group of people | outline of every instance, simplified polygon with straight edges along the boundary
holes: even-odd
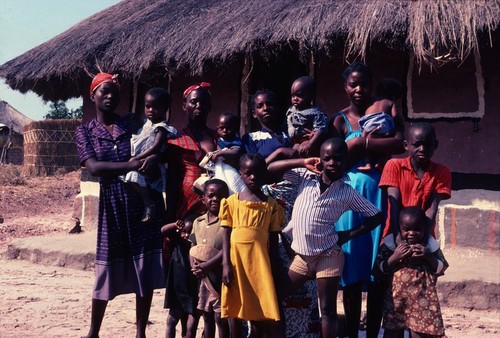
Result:
[[[165,307],[169,309],[166,324],[166,337],[174,337],[179,323],[182,337],[195,337],[200,316],[204,321],[204,337],[244,337],[337,337],[337,291],[342,288],[347,336],[357,338],[361,323],[362,292],[367,291],[366,337],[377,337],[383,320],[384,337],[402,337],[403,330],[409,330],[412,337],[434,337],[445,336],[436,289],[436,279],[448,266],[434,236],[434,225],[439,202],[451,196],[451,174],[448,168],[430,160],[439,143],[432,125],[425,123],[411,124],[405,139],[403,120],[396,107],[402,89],[396,80],[386,79],[379,82],[376,96],[372,96],[372,74],[367,65],[353,62],[343,73],[344,86],[350,105],[330,117],[314,104],[316,85],[311,77],[300,77],[291,85],[291,106],[284,115],[280,112],[274,92],[259,89],[249,100],[249,109],[262,129],[238,136],[239,117],[231,113],[220,114],[215,131],[206,125],[211,107],[210,83],[202,82],[188,87],[183,94],[183,109],[187,115],[187,124],[181,131],[169,126],[165,120],[171,102],[169,94],[162,88],[152,88],[145,95],[145,121],[134,114],[121,116],[115,113],[119,100],[119,84],[115,75],[100,73],[91,81],[90,96],[96,107],[96,118],[77,129],[76,138],[81,163],[92,174],[100,177],[100,198],[95,280],[89,337],[98,337],[107,302],[119,294],[136,293],[136,337],[144,337],[154,288],[166,288]],[[408,157],[390,158],[407,150]],[[166,206],[161,192],[166,192]]]

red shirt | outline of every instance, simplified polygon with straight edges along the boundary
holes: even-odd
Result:
[[[430,198],[433,192],[440,194],[441,199],[449,199],[451,195],[451,173],[449,167],[432,162],[430,162],[427,170],[421,180],[417,175],[411,166],[410,157],[404,158],[395,158],[388,161],[384,168],[379,185],[380,188],[394,187],[400,189],[401,199],[401,208],[412,206],[419,206],[424,212],[429,208]],[[386,237],[390,232],[390,203],[389,205],[388,215],[382,238]],[[434,226],[431,232],[434,233]]]

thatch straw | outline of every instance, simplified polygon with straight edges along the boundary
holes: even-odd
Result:
[[[27,175],[51,175],[57,173],[73,171],[80,167],[75,143],[74,134],[77,126],[81,124],[81,120],[71,119],[63,119],[59,120],[52,120],[36,121],[31,123],[24,127],[24,163],[23,172]]]
[[[399,0],[389,1],[359,0],[289,0],[273,1],[251,0],[173,0],[169,1],[135,0],[122,2],[87,19],[51,40],[0,66],[0,76],[6,78],[10,86],[23,92],[33,90],[47,99],[63,99],[80,95],[85,88],[78,88],[81,79],[100,68],[119,73],[128,78],[146,78],[153,74],[180,73],[201,74],[207,64],[224,64],[244,55],[268,59],[291,47],[304,56],[314,53],[327,53],[338,47],[345,48],[346,56],[363,58],[375,43],[386,43],[390,48],[409,51],[419,63],[435,64],[435,57],[452,52],[464,59],[478,44],[478,35],[484,32],[489,35],[498,28],[500,20],[500,0],[447,0],[417,1]]]

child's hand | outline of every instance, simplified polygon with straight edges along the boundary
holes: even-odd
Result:
[[[411,246],[405,242],[400,242],[402,243],[399,243],[395,250],[393,254],[394,260],[399,261],[400,261],[405,258],[411,256],[413,252]]]
[[[222,282],[228,287],[229,287],[234,276],[232,266],[229,264],[223,264],[222,277]]]
[[[194,260],[193,263],[191,271],[197,278],[201,278],[205,277],[206,274],[205,269],[205,265],[202,261],[200,264],[197,260]]]
[[[320,174],[322,170],[320,170],[321,161],[320,158],[316,157],[310,157],[312,158],[308,158],[304,159],[304,164],[305,168],[309,170],[318,174]]]
[[[425,246],[421,244],[415,244],[411,246],[412,248],[412,257],[417,258],[426,258],[430,256],[430,249]]]

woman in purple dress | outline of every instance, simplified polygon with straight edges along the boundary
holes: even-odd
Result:
[[[76,141],[80,162],[92,175],[100,177],[100,187],[97,244],[95,267],[96,278],[93,290],[91,325],[87,337],[98,337],[108,301],[121,294],[136,293],[136,337],[144,337],[154,289],[164,287],[165,283],[162,256],[162,237],[160,231],[162,223],[162,215],[156,215],[151,223],[145,225],[140,221],[144,206],[134,190],[117,177],[133,170],[145,171],[152,159],[128,161],[131,157],[130,136],[140,128],[141,122],[133,113],[122,117],[114,113],[119,101],[119,86],[115,76],[100,72],[92,82],[90,89],[91,100],[95,103],[96,118],[86,124],[79,127],[76,132]],[[160,199],[162,195],[158,193],[155,199]]]

